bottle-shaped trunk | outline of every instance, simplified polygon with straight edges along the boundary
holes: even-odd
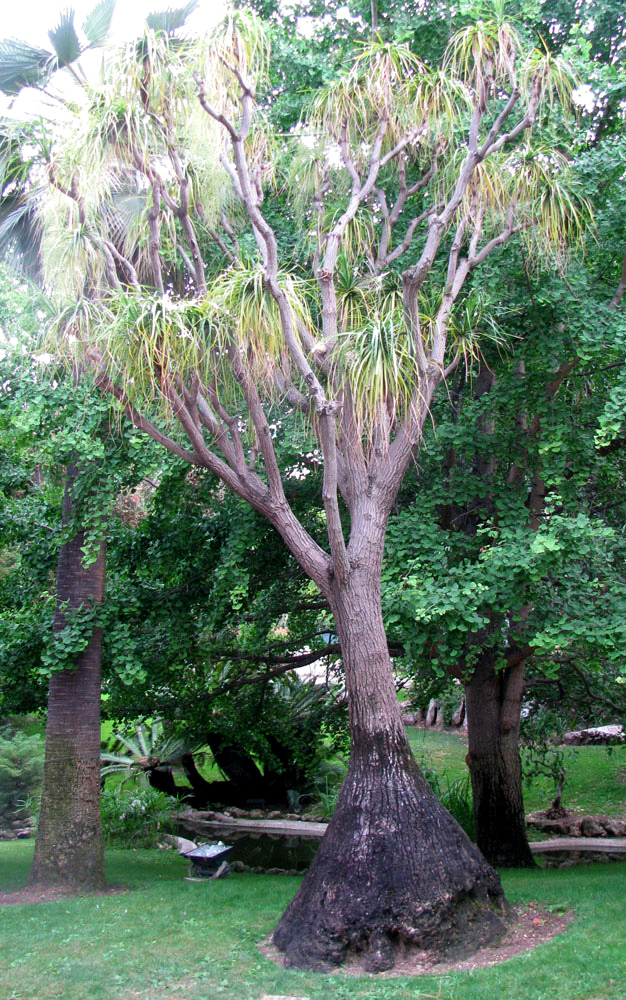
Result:
[[[488,651],[481,656],[466,690],[466,703],[468,730],[468,763],[472,784],[477,844],[484,855],[491,863],[500,867],[534,867],[534,862],[527,839],[522,789],[522,773],[518,742],[524,670],[524,664],[520,663],[505,670],[495,671],[492,653]]]
[[[343,962],[349,953],[357,954],[366,970],[376,971],[392,967],[396,952],[408,946],[442,955],[462,955],[499,936],[504,928],[504,899],[499,879],[455,821],[436,800],[412,757],[400,713],[380,610],[379,590],[353,574],[349,583],[336,593],[334,604],[335,625],[341,644],[350,707],[351,753],[348,773],[339,794],[336,809],[315,859],[298,892],[275,930],[274,940],[290,965],[322,969]]]
[[[53,673],[50,681],[46,735],[46,753],[40,815],[30,885],[54,887],[69,891],[101,889],[105,884],[104,857],[100,805],[100,717],[102,630],[95,626],[85,649],[76,657],[72,668]],[[79,532],[62,546],[59,556],[57,579],[57,605],[53,629],[58,632],[64,628],[67,620],[63,609],[85,609],[103,601],[105,577],[105,541],[99,545],[96,560],[85,566],[82,548],[85,543],[83,532]],[[69,468],[64,501],[64,524],[69,522],[72,511],[72,485],[78,472],[73,466]]]

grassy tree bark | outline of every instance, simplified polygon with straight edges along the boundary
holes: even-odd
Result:
[[[100,628],[95,627],[86,647],[76,658],[73,668],[54,673],[50,682],[46,736],[46,755],[40,816],[30,880],[31,886],[54,887],[69,891],[89,891],[101,889],[106,884],[100,806],[100,712],[102,633]],[[85,543],[83,532],[79,532],[62,546],[59,556],[57,583],[57,605],[53,627],[57,633],[67,627],[65,609],[79,609],[103,602],[105,581],[105,542],[101,541],[95,561],[85,568],[82,548]],[[63,508],[64,525],[70,521],[73,509],[72,490],[77,474],[77,466],[69,466]]]

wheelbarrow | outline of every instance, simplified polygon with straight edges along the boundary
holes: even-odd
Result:
[[[180,854],[191,862],[189,880],[207,880],[225,877],[230,873],[230,866],[227,860],[233,850],[233,846],[228,846],[220,842],[212,844],[202,844],[189,851]]]

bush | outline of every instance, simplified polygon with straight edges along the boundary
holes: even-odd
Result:
[[[438,798],[473,842],[476,838],[473,799],[469,774],[465,777],[450,781],[446,775],[446,788],[439,788]]]
[[[149,848],[156,847],[164,835],[175,832],[175,824],[178,807],[177,802],[168,796],[153,789],[134,790],[130,795],[119,790],[104,790],[102,794],[102,819],[104,840],[107,845],[121,847],[140,847]]]
[[[35,821],[38,811],[43,773],[44,753],[44,740],[38,735],[27,735],[22,732],[13,732],[7,730],[0,734],[0,827],[10,832],[22,827],[32,825]]]
[[[444,775],[446,783],[444,787],[439,777],[428,761],[417,756],[418,764],[423,775],[437,798],[450,813],[465,832],[474,842],[476,838],[473,799],[469,774],[451,781],[448,775]]]

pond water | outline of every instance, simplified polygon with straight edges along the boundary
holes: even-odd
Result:
[[[238,860],[250,868],[261,867],[265,869],[275,868],[283,870],[303,872],[307,870],[315,856],[320,843],[320,838],[295,836],[270,833],[253,833],[215,825],[202,824],[202,829],[182,821],[179,826],[179,833],[199,843],[221,840],[224,844],[232,845],[234,849],[229,859],[230,864]]]

